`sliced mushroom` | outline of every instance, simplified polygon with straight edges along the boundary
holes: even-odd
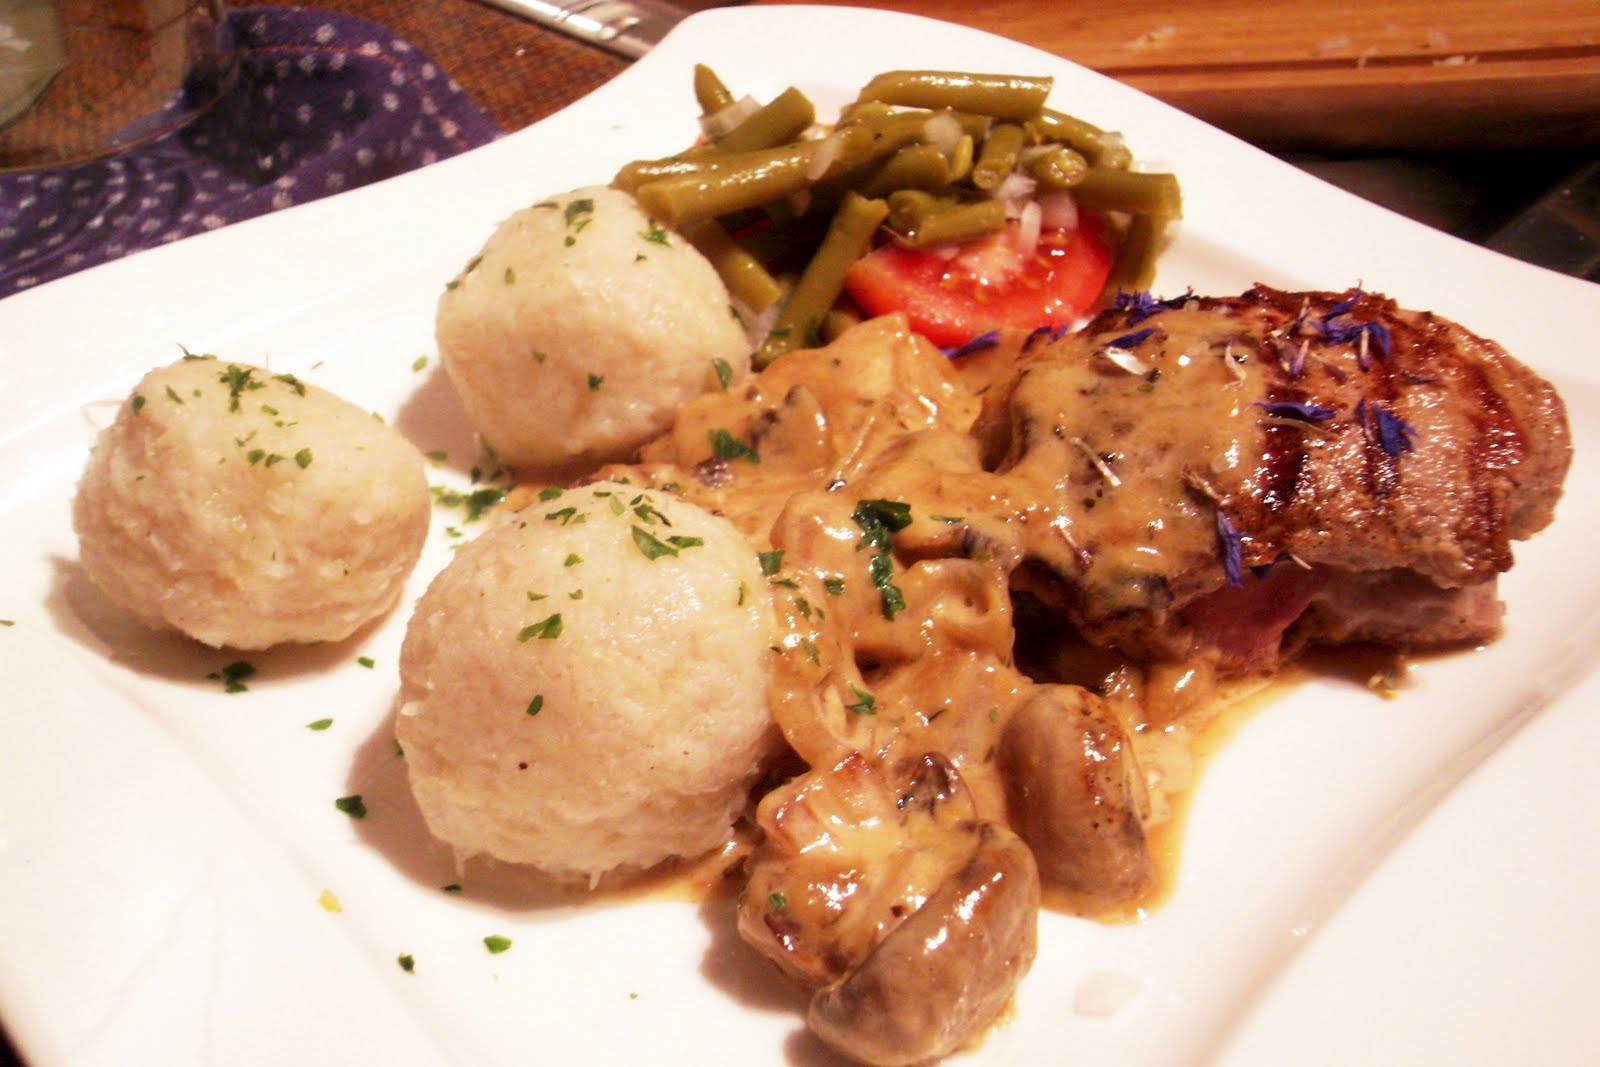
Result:
[[[833,1049],[877,1067],[920,1063],[954,1053],[983,1034],[1003,1013],[1035,956],[1040,887],[1034,860],[1028,848],[1006,828],[986,822],[980,826],[978,850],[916,912],[896,928],[858,967],[814,995],[807,1017],[812,1030]]]
[[[739,907],[738,928],[745,940],[815,993],[808,1016],[812,1029],[831,1047],[867,1064],[913,1063],[947,1054],[976,1039],[1000,1015],[1034,958],[1039,894],[1038,873],[1027,847],[1006,826],[979,819],[966,786],[950,761],[934,753],[887,768],[854,753],[829,769],[808,772],[764,798],[757,815],[765,837],[751,857],[749,881]]]
[[[1015,709],[1002,736],[997,762],[1006,787],[1011,823],[1034,852],[1042,881],[1072,893],[1087,911],[1110,912],[1138,899],[1153,882],[1153,864],[1144,832],[1142,780],[1128,737],[1101,698],[1077,686],[1053,685],[1036,687]]]
[[[864,960],[880,942],[974,854],[979,840],[972,801],[956,772],[943,757],[929,756],[913,762],[898,783],[861,754],[851,754],[829,769],[808,772],[764,797],[756,815],[764,838],[753,853],[738,916],[740,935],[796,980],[813,988],[832,982]]]

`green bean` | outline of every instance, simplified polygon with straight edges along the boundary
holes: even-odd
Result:
[[[820,325],[819,331],[820,339],[825,343],[833,341],[851,327],[863,321],[862,317],[859,313],[836,308],[829,311],[824,317]]]
[[[990,119],[985,115],[949,109],[916,109],[863,114],[841,122],[839,126],[862,125],[870,128],[881,137],[887,138],[898,144],[928,141],[928,124],[934,120],[953,121],[962,133],[977,138],[984,137],[990,125]]]
[[[731,238],[724,227],[713,219],[700,219],[685,224],[681,232],[684,237],[707,258],[722,279],[732,297],[741,304],[755,313],[760,313],[777,301],[782,294],[782,288],[757,257]]]
[[[647,210],[674,227],[693,219],[719,216],[746,209],[760,207],[807,190],[818,180],[866,163],[875,149],[871,132],[862,128],[848,128],[819,141],[802,142],[744,153],[703,157],[694,160],[692,169],[637,184],[632,193]],[[820,153],[832,151],[833,157],[819,174],[812,174]]]
[[[713,70],[704,64],[696,64],[693,69],[693,88],[702,115],[709,115],[722,110],[735,102],[734,96]]]
[[[798,89],[790,87],[712,143],[709,150],[715,154],[733,153],[768,148],[794,141],[816,121],[813,103]]]
[[[972,171],[972,182],[980,189],[991,190],[997,187],[1015,171],[1025,135],[1022,126],[1011,123],[998,123],[990,130],[979,151]]]
[[[913,144],[900,148],[879,166],[863,181],[861,191],[869,197],[884,196],[899,189],[932,189],[948,185],[953,180],[950,162],[938,148],[927,144]]]
[[[889,223],[907,246],[918,247],[965,241],[999,231],[1005,224],[1005,206],[1001,201],[988,199],[966,202],[947,197],[939,197],[917,190],[900,190],[889,197]]]
[[[686,154],[658,159],[629,161],[612,178],[611,186],[626,192],[633,192],[647,182],[668,178],[700,173],[706,170],[705,155]]]
[[[1004,120],[1021,121],[1035,117],[1042,109],[1052,84],[1051,78],[946,71],[902,70],[878,74],[859,92],[858,101],[878,101],[895,105],[930,108],[949,108],[979,113]]]
[[[1082,154],[1063,145],[1052,148],[1042,149],[1024,157],[1023,170],[1037,182],[1038,188],[1047,191],[1058,191],[1072,187],[1082,180],[1088,170],[1088,164]]]
[[[878,227],[887,215],[888,207],[882,199],[869,199],[851,191],[845,195],[820,246],[809,262],[779,312],[775,325],[755,357],[757,367],[765,367],[785,352],[813,342],[826,314],[837,300],[843,287],[845,271],[867,251]]]
[[[1166,218],[1181,217],[1181,193],[1175,177],[1168,173],[1143,173],[1102,166],[1091,166],[1080,182],[1073,186],[1073,193],[1080,206],[1095,210],[1114,210],[1140,215],[1154,215]]]
[[[1086,121],[1053,109],[1045,108],[1029,123],[1041,143],[1059,142],[1079,152],[1093,166],[1103,166],[1124,169],[1131,164],[1131,154],[1119,136],[1110,133]]]
[[[1133,292],[1149,290],[1154,277],[1156,260],[1161,249],[1169,222],[1167,218],[1151,215],[1135,215],[1130,220],[1117,251],[1104,291],[1106,295],[1114,295],[1118,289]]]
[[[974,138],[964,134],[957,142],[954,150],[951,155],[951,166],[952,182],[964,181],[970,174],[974,164],[975,152]]]

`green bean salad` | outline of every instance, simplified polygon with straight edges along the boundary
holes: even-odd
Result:
[[[890,71],[872,78],[831,125],[819,124],[812,101],[792,87],[763,104],[735,96],[714,71],[700,64],[692,79],[704,136],[676,156],[627,162],[611,184],[633,195],[645,211],[688,238],[715,265],[740,310],[762,318],[756,365],[764,366],[789,349],[821,343],[863,314],[847,293],[846,275],[875,248],[887,244],[946,257],[1015,225],[1036,235],[1042,211],[1063,203],[1101,219],[1109,253],[1096,300],[1116,291],[1147,289],[1168,228],[1181,216],[1181,194],[1175,175],[1138,170],[1121,136],[1046,105],[1053,79],[1035,76],[919,70]]]

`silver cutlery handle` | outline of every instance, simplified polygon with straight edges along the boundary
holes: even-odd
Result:
[[[532,20],[541,25],[632,59],[640,58],[664,37],[685,16],[683,11],[659,0],[572,0],[562,3],[545,0],[484,0],[492,5]]]

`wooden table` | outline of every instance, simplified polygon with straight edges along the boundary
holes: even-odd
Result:
[[[1343,0],[1314,4],[1252,0],[1187,0],[1179,5],[1136,0],[983,0],[840,0],[847,5],[875,7],[943,18],[1023,41],[1119,79],[1222,128],[1276,151],[1416,150],[1594,146],[1600,143],[1600,0]]]
[[[1582,147],[1600,146],[1600,0],[1340,0],[1315,6],[1247,0],[1189,0],[1180,6],[1144,0],[842,0],[846,5],[878,7],[941,18],[1024,41],[1117,78],[1271,150],[1303,152]],[[365,17],[385,25],[429,53],[501,126],[518,129],[588,92],[624,69],[625,61],[473,0],[314,0],[315,6]],[[716,0],[679,0],[687,10],[716,6]]]

